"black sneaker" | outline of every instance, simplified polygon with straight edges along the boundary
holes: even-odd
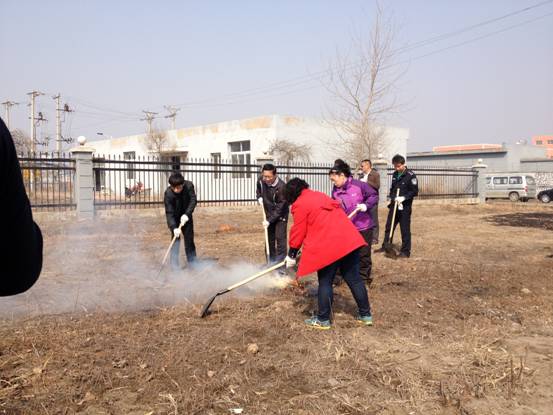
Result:
[[[409,253],[401,252],[400,253],[398,256],[398,258],[404,259],[408,259],[410,256],[410,254]]]
[[[383,245],[381,248],[374,250],[374,253],[385,253],[386,251],[386,250]]]

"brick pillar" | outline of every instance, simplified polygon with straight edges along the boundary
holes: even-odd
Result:
[[[476,164],[471,167],[478,173],[477,180],[477,184],[478,202],[483,204],[486,200],[486,189],[487,185],[486,180],[486,172],[488,166],[482,163],[482,159],[479,159]]]
[[[75,174],[74,195],[77,207],[77,216],[80,218],[93,218],[94,214],[94,202],[93,198],[94,194],[93,165],[93,157],[94,149],[90,147],[86,147],[86,138],[81,135],[78,139],[80,146],[70,150],[75,162],[76,169]]]

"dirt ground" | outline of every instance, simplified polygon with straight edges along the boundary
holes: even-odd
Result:
[[[276,288],[245,292],[242,296],[217,299],[210,317],[198,319],[198,311],[203,301],[226,281],[211,274],[230,272],[234,281],[251,274],[251,264],[263,263],[263,242],[258,208],[199,208],[195,217],[198,253],[209,265],[194,273],[170,274],[167,287],[154,279],[169,238],[163,216],[157,211],[125,211],[87,223],[46,213],[37,218],[45,234],[45,265],[40,281],[29,293],[0,301],[0,413],[11,414],[301,414],[374,414],[393,415],[432,414],[552,414],[553,400],[553,206],[504,204],[481,206],[414,206],[412,256],[409,260],[393,260],[374,253],[374,283],[369,292],[375,323],[371,328],[357,326],[353,319],[355,309],[347,287],[336,290],[333,329],[324,333],[304,327],[303,320],[316,310],[315,298],[306,290]]]

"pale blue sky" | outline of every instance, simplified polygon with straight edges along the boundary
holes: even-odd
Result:
[[[0,4],[0,101],[8,99],[24,103],[12,109],[12,126],[29,130],[27,92],[36,89],[52,94],[59,92],[75,111],[63,132],[97,139],[96,132],[117,136],[143,132],[146,123],[138,121],[142,108],[163,112],[163,105],[174,104],[183,107],[177,119],[178,127],[270,114],[321,116],[327,97],[317,80],[290,86],[278,85],[269,90],[251,90],[323,70],[336,48],[347,48],[352,26],[369,27],[374,8],[373,1],[171,1],[40,1],[2,0]],[[409,109],[391,120],[392,124],[410,128],[409,151],[423,150],[442,144],[486,142],[511,142],[538,134],[553,134],[553,1],[527,12],[403,54],[400,59],[410,61],[398,89],[400,98],[409,102]],[[401,47],[488,20],[540,2],[521,0],[454,1],[434,0],[390,0],[383,2],[400,28],[397,46]],[[53,135],[55,131],[54,101],[47,95],[38,99],[38,107],[50,121],[38,132]],[[545,18],[486,38],[423,58],[419,56],[548,14]],[[247,95],[232,95],[247,90]]]

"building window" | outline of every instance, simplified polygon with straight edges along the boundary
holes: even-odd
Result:
[[[127,179],[130,180],[134,180],[135,176],[135,171],[131,169],[133,168],[133,164],[127,163],[129,164],[125,164],[125,168],[128,169],[126,173],[127,173]],[[130,161],[131,160],[135,160],[136,158],[136,153],[135,151],[132,151],[128,152],[124,152],[123,155],[124,160]]]
[[[233,165],[232,174],[232,178],[247,178],[251,177],[250,166],[251,160],[250,145],[250,141],[240,141],[238,142],[233,142],[229,143],[232,164],[237,166],[235,168]]]
[[[221,153],[211,153],[211,157],[215,165],[213,167],[213,173],[214,173],[213,177],[216,179],[220,179],[221,177]]]
[[[536,145],[542,145],[543,143],[543,141],[541,140],[536,140]]]

